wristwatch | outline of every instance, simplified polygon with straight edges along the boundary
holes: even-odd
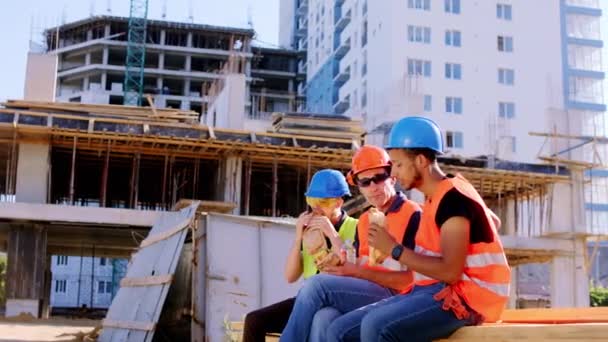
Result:
[[[394,260],[400,261],[399,260],[404,250],[404,246],[400,244],[398,244],[392,249],[391,256]]]

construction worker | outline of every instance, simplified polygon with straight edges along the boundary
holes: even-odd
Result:
[[[377,225],[370,225],[369,245],[390,255],[413,272],[415,285],[410,293],[390,298],[337,318],[328,329],[329,341],[342,340],[351,335],[353,330],[360,330],[360,341],[430,341],[445,338],[461,327],[498,320],[508,300],[510,280],[510,269],[497,230],[500,221],[488,208],[479,194],[469,182],[460,175],[447,175],[438,167],[437,156],[443,152],[442,136],[439,127],[431,120],[420,117],[407,117],[397,122],[391,130],[387,147],[392,161],[392,173],[404,189],[417,189],[425,195],[424,211],[415,240],[415,252],[406,248]]]
[[[297,296],[295,305],[286,327],[281,336],[281,341],[301,341],[310,336],[310,340],[322,341],[326,339],[327,328],[334,319],[317,320],[320,312],[333,312],[335,317],[350,312],[364,306],[409,290],[412,283],[411,272],[402,270],[400,265],[395,260],[391,265],[389,257],[381,267],[367,267],[369,255],[368,233],[370,220],[368,211],[361,215],[357,229],[357,251],[361,262],[355,264],[347,262],[340,266],[324,268],[324,273],[311,278],[302,288]],[[421,215],[420,207],[395,189],[395,179],[390,175],[391,165],[387,152],[379,147],[366,145],[357,151],[352,160],[352,168],[347,177],[352,184],[356,184],[365,198],[373,207],[386,214],[387,233],[410,248],[414,249],[414,239]]]
[[[351,195],[344,175],[337,170],[325,169],[315,173],[305,194],[309,210],[301,214],[296,222],[296,236],[289,253],[285,267],[284,275],[288,283],[296,282],[302,275],[306,280],[319,272],[315,260],[303,247],[303,236],[305,227],[312,229],[318,228],[322,231],[331,250],[339,254],[344,240],[354,240],[358,220],[348,216],[342,208],[344,202],[343,198]],[[264,341],[267,333],[281,333],[286,324],[295,302],[294,297],[246,314],[243,338],[244,342],[251,342]],[[320,312],[316,319],[322,321],[332,318],[336,316],[332,311]]]

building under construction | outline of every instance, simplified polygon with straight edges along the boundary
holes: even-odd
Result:
[[[157,108],[172,108],[205,113],[210,99],[207,95],[213,82],[221,79],[220,72],[231,56],[240,60],[232,71],[246,76],[246,110],[252,117],[269,119],[268,113],[294,111],[304,101],[303,92],[296,91],[306,75],[297,66],[297,51],[255,46],[253,30],[176,22],[148,20],[147,25],[143,86],[143,92],[150,95]],[[129,17],[96,16],[50,29],[45,32],[47,53],[57,55],[57,90],[56,97],[58,101],[98,104],[124,104],[125,63],[128,45],[127,38]],[[142,105],[150,105],[144,101]]]

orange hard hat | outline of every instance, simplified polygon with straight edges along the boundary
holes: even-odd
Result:
[[[371,169],[391,166],[390,158],[387,152],[383,149],[379,147],[371,145],[365,145],[356,151],[352,159],[351,168],[347,175],[347,181],[352,185],[356,185],[353,177],[359,173]]]

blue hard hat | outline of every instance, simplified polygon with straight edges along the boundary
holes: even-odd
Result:
[[[443,154],[443,141],[441,132],[437,124],[428,118],[412,116],[403,118],[393,125],[390,132],[386,149],[419,149],[424,148],[432,150],[440,154]]]
[[[331,169],[324,169],[315,173],[312,178],[305,196],[319,198],[338,198],[347,195],[351,195],[344,175],[339,171]]]

